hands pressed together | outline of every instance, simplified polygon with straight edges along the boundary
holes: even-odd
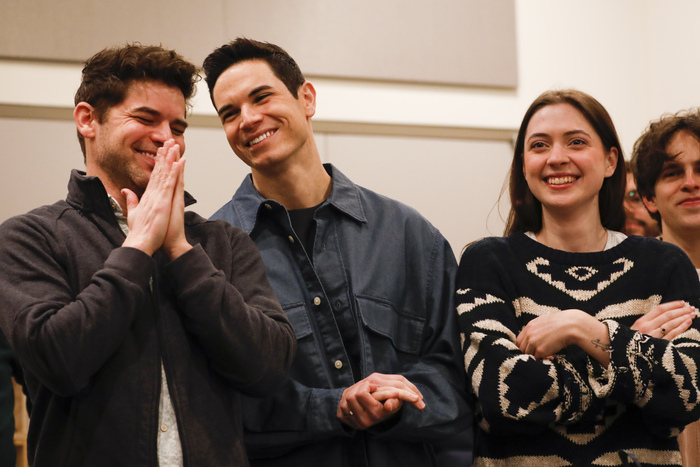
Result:
[[[132,190],[123,189],[122,193],[126,198],[129,233],[122,246],[138,248],[151,256],[161,247],[170,259],[175,259],[193,247],[186,240],[184,228],[184,174],[185,158],[180,158],[180,147],[171,139],[158,149],[153,170],[147,186],[140,200]]]
[[[423,397],[417,387],[401,375],[389,375],[374,373],[368,377],[344,390],[337,411],[337,417],[340,421],[357,430],[364,430],[370,427],[388,419],[396,414],[401,408],[404,402],[408,402],[421,411],[425,408]]]

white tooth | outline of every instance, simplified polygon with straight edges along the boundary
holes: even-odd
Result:
[[[562,184],[571,183],[576,180],[575,179],[574,177],[570,176],[568,177],[559,177],[551,178],[547,181],[551,184],[556,185]]]
[[[153,154],[142,151],[137,150],[137,152],[146,156],[150,158],[155,159],[155,154]]]
[[[272,130],[261,135],[250,142],[250,145],[254,145],[257,144],[265,139],[273,133]]]

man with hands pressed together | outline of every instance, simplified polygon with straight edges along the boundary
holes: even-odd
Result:
[[[295,349],[294,334],[267,281],[259,254],[247,235],[225,223],[208,221],[184,209],[195,200],[184,191],[186,110],[197,80],[196,68],[173,51],[136,44],[102,50],[86,62],[75,102],[74,115],[87,172],[72,171],[66,199],[9,220],[0,227],[0,324],[22,363],[31,408],[28,441],[30,465],[38,466],[247,466],[242,437],[240,394],[264,395],[274,390],[284,379]]]
[[[248,232],[261,250],[270,281],[297,334],[298,352],[284,387],[265,399],[246,399],[244,406],[245,440],[253,466],[435,466],[434,443],[467,428],[471,422],[464,392],[465,381],[458,368],[458,338],[452,304],[452,288],[456,264],[450,247],[440,233],[413,209],[354,184],[334,166],[322,164],[310,121],[315,112],[316,92],[287,53],[276,45],[240,38],[210,53],[203,66],[211,97],[234,153],[252,169],[231,200],[212,217],[226,220]]]

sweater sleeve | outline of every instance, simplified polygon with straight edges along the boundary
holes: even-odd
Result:
[[[523,433],[535,434],[541,432],[551,423],[569,424],[583,419],[589,414],[600,410],[600,401],[596,399],[585,377],[564,356],[556,356],[551,360],[539,360],[520,351],[515,342],[521,328],[515,307],[516,289],[513,281],[517,275],[512,262],[503,253],[507,246],[499,239],[485,239],[470,246],[462,256],[457,277],[456,303],[462,342],[462,350],[467,377],[477,398],[477,409],[482,417],[481,426],[487,431],[500,434]]]
[[[635,404],[641,409],[649,430],[661,436],[677,436],[684,426],[700,418],[698,367],[700,360],[700,330],[699,309],[700,285],[696,271],[688,259],[682,254],[665,260],[672,265],[663,295],[656,295],[658,302],[682,300],[696,308],[696,318],[689,329],[671,341],[652,337],[632,330],[628,327],[613,320],[604,321],[608,326],[611,345],[611,362],[606,370],[593,361],[589,361],[589,379],[597,397],[610,397],[623,403]]]

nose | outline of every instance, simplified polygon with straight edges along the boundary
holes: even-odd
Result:
[[[699,181],[700,175],[692,168],[690,168],[685,171],[685,177],[683,183],[683,187],[690,190],[693,189],[697,189],[700,185],[700,179]]]
[[[555,143],[552,147],[548,154],[547,163],[550,165],[561,165],[565,164],[569,162],[569,158],[565,149],[559,144]]]
[[[153,140],[162,144],[171,139],[173,139],[173,134],[169,122],[165,121],[154,127],[154,130],[152,134]]]
[[[241,109],[241,117],[240,122],[241,128],[249,128],[253,127],[262,120],[262,115],[253,107],[248,105],[244,105]]]

